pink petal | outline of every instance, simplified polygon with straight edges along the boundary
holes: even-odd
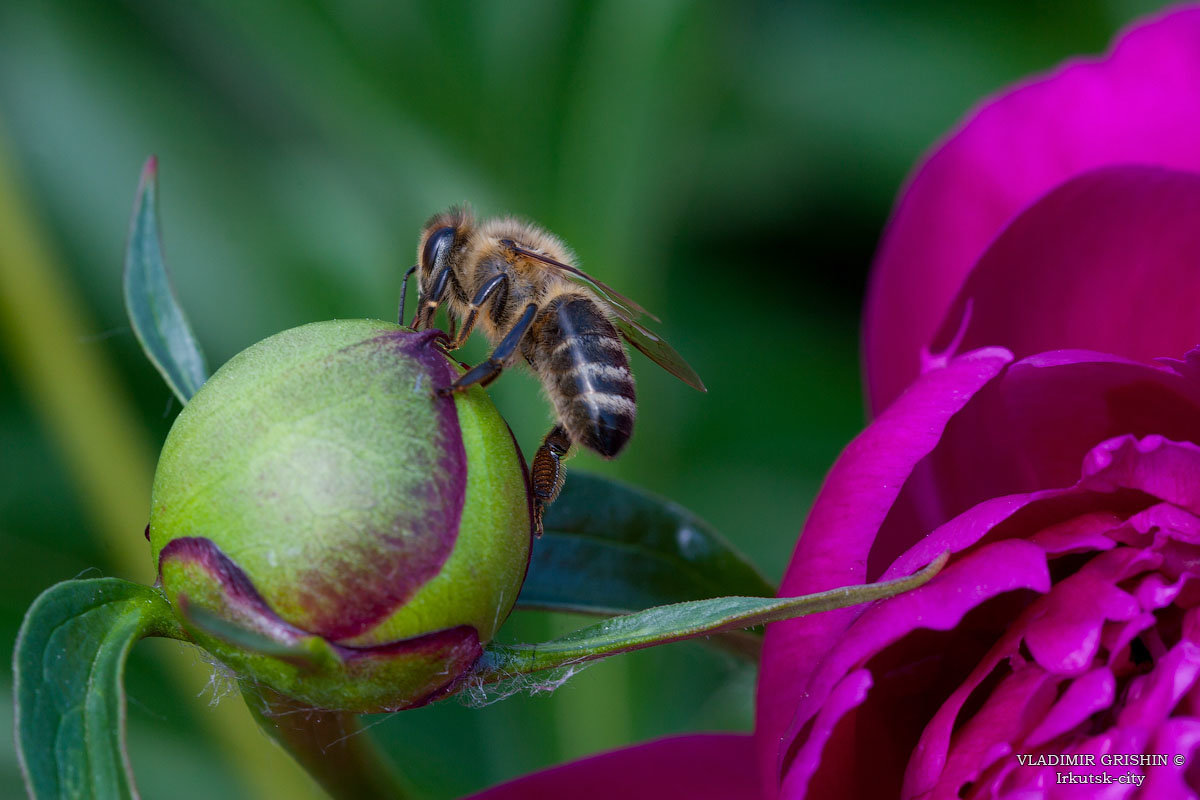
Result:
[[[1126,32],[1104,58],[1073,61],[1046,77],[1018,87],[980,106],[959,130],[942,143],[913,176],[894,211],[874,267],[867,300],[864,349],[871,407],[879,413],[918,375],[921,351],[929,342],[966,275],[991,242],[1014,216],[1059,184],[1088,170],[1116,164],[1156,165],[1186,171],[1200,171],[1200,150],[1193,134],[1200,129],[1200,12],[1188,9]]]
[[[1101,637],[1102,645],[1109,654],[1108,665],[1113,668],[1126,657],[1124,649],[1137,637],[1154,626],[1157,621],[1153,614],[1148,612],[1143,612],[1126,621],[1118,623],[1112,623],[1105,625]]]
[[[875,536],[912,468],[935,446],[945,423],[984,385],[1003,369],[1009,358],[1005,351],[985,351],[958,358],[944,370],[927,376],[847,447],[829,474],[809,516],[781,588],[781,596],[796,595],[865,582],[865,564]],[[756,736],[762,773],[772,787],[777,785],[781,742],[814,664],[811,654],[826,652],[861,611],[848,608],[768,626],[758,689]]]
[[[1084,484],[1109,492],[1117,487],[1136,489],[1193,513],[1200,513],[1200,446],[1190,442],[1171,441],[1159,435],[1151,435],[1140,439],[1130,436],[1122,436],[1100,443],[1089,454],[1084,466]]]
[[[1133,680],[1128,689],[1124,705],[1118,717],[1118,726],[1153,731],[1169,716],[1200,675],[1200,646],[1185,640],[1179,642],[1162,658],[1157,659],[1150,673]]]
[[[881,529],[870,557],[868,576],[875,576],[929,531],[982,502],[1005,495],[1073,486],[1078,480],[1083,459],[1097,443],[1124,434],[1143,436],[1159,433],[1175,441],[1200,442],[1200,384],[1171,370],[1086,351],[1059,351],[1034,355],[1013,364],[981,390],[946,424],[939,444],[914,469]],[[1089,483],[1099,491],[1109,492],[1098,477]],[[1079,510],[1100,511],[1107,507],[1102,504]]]
[[[1182,578],[1172,583],[1168,582],[1163,576],[1157,573],[1151,573],[1143,578],[1136,586],[1134,593],[1138,600],[1139,604],[1144,610],[1153,611],[1164,607],[1173,602],[1180,592],[1186,579]]]
[[[1017,656],[1021,638],[1019,629],[1011,625],[966,678],[954,687],[953,691],[939,707],[922,731],[905,771],[902,792],[903,797],[922,797],[935,786],[945,769],[953,735],[963,706],[980,685],[994,674],[1000,664]]]
[[[1105,800],[1128,797],[1137,789],[1130,784],[1058,784],[1057,774],[1069,772],[1078,775],[1112,775],[1114,781],[1120,772],[1137,768],[1121,767],[1102,764],[1102,757],[1106,754],[1140,753],[1146,744],[1145,738],[1119,730],[1109,730],[1102,734],[1045,750],[1045,754],[1091,755],[1095,763],[1091,766],[1080,765],[1062,766],[1036,766],[1021,764],[1015,756],[996,763],[965,797],[1001,800]]]
[[[1046,794],[1033,796],[1052,798],[1117,798],[1135,796],[1142,798],[1179,798],[1196,796],[1184,792],[1186,765],[1174,766],[1174,755],[1181,755],[1187,763],[1200,735],[1200,721],[1167,718],[1184,694],[1194,686],[1198,669],[1196,645],[1182,642],[1157,662],[1152,673],[1134,681],[1117,716],[1117,724],[1102,734],[1057,747],[1047,746],[1046,752],[1090,753],[1097,757],[1095,766],[1048,767],[1039,769],[1008,766],[990,777],[990,787],[978,785],[973,796],[1013,797],[1042,785]],[[1079,775],[1110,775],[1114,783],[1107,785],[1066,785],[1057,783],[1056,776],[1061,769]],[[1136,756],[1144,754],[1165,757],[1167,765],[1131,766],[1116,763],[1104,763],[1103,756]],[[1131,783],[1114,782],[1129,773],[1145,775],[1148,779],[1139,792]],[[995,794],[986,793],[989,787]]]
[[[958,799],[961,786],[977,779],[981,772],[998,759],[1011,757],[1017,745],[1037,719],[1045,715],[1053,703],[1055,686],[1063,679],[1034,666],[1025,666],[1010,674],[989,694],[980,710],[957,733],[944,770],[937,784],[929,794],[930,798]]]
[[[854,624],[852,628],[829,649],[799,697],[794,718],[777,751],[784,771],[811,774],[816,765],[797,761],[787,764],[786,755],[797,738],[803,748],[805,731],[824,708],[843,678],[885,648],[918,629],[945,631],[955,629],[967,613],[991,598],[1018,589],[1049,591],[1049,578],[1042,550],[1026,541],[1008,540],[985,546],[948,566],[928,584],[916,590],[869,607]],[[856,758],[844,758],[839,760],[826,759],[821,765],[823,770],[845,771],[855,769]],[[875,775],[875,783],[891,783],[894,791],[899,788],[901,775]],[[785,778],[789,787],[804,785],[788,774]],[[955,686],[951,684],[937,689],[949,693]],[[891,734],[898,737],[902,735],[897,724]]]
[[[1109,534],[1123,521],[1110,511],[1098,511],[1070,517],[1082,499],[1090,500],[1092,496],[1073,488],[1003,496],[982,502],[943,524],[921,539],[900,557],[880,576],[880,580],[891,580],[911,574],[943,552],[960,553],[986,538],[1023,538],[1037,545],[1050,555],[1072,552],[1087,552],[1111,549],[1117,544]],[[1068,519],[1058,521],[1064,513]]]
[[[1112,671],[1106,667],[1099,667],[1070,682],[1066,690],[1047,713],[1045,717],[1029,735],[1023,744],[1025,748],[1037,748],[1074,729],[1094,714],[1110,707],[1115,699],[1116,682]]]
[[[702,734],[662,739],[594,756],[522,777],[472,796],[474,800],[564,800],[672,800],[677,797],[704,800],[752,799],[760,795],[754,767],[753,740],[748,734]]]
[[[1141,552],[1124,547],[1125,553],[1105,552],[1099,556],[1100,564],[1087,563],[1083,569],[1093,574],[1082,579],[1074,576],[1059,584],[1047,595],[1039,598],[1017,616],[1006,621],[994,630],[1001,636],[965,679],[958,684],[925,725],[905,772],[903,794],[907,797],[923,796],[940,783],[947,767],[951,741],[962,710],[968,699],[1006,661],[1021,663],[1019,644],[1032,635],[1035,642],[1029,649],[1042,653],[1045,663],[1038,663],[1043,669],[1064,663],[1077,670],[1077,664],[1094,654],[1105,612],[1079,600],[1097,587],[1114,595],[1108,605],[1112,614],[1123,615],[1128,612],[1127,605],[1137,606],[1127,594],[1128,604],[1121,602],[1122,593],[1110,584],[1123,578],[1128,570],[1139,561]],[[1059,643],[1050,638],[1057,631],[1067,631],[1074,639]],[[1090,643],[1082,655],[1078,655],[1081,640]],[[1070,708],[1060,709],[1060,715],[1073,713]]]
[[[1176,540],[1192,544],[1200,544],[1200,518],[1178,507],[1168,503],[1157,503],[1131,516],[1127,521],[1127,526],[1132,531],[1127,533],[1125,528],[1113,532],[1113,536],[1120,542],[1135,544],[1144,544],[1152,540],[1151,534],[1160,535],[1165,534]]]
[[[1097,555],[1076,572],[1057,583],[1048,596],[1039,601],[1037,615],[1025,625],[1024,640],[1035,660],[1047,670],[1065,673],[1076,673],[1090,665],[1100,646],[1102,625],[1106,620],[1127,621],[1132,619],[1142,610],[1136,599],[1115,584],[1138,572],[1152,567],[1154,563],[1140,550],[1125,547]]]
[[[1096,756],[1094,766],[1073,766],[1067,769],[1074,774],[1100,776],[1113,775],[1114,779],[1121,773],[1131,770],[1137,772],[1139,768],[1104,765],[1102,756],[1110,754],[1135,754],[1143,752],[1147,744],[1147,737],[1141,733],[1118,728],[1114,728],[1100,735],[1073,743],[1067,750],[1072,753],[1091,754]],[[1136,788],[1129,784],[1056,784],[1056,773],[1064,768],[1051,767],[1046,770],[1045,779],[1048,790],[1045,797],[1055,800],[1116,800],[1133,796]]]
[[[1155,167],[1123,166],[1086,173],[1053,190],[1015,218],[970,271],[930,346],[935,351],[1002,345],[1022,357],[1049,350],[1073,348],[1107,352],[1147,362],[1161,356],[1182,356],[1200,341],[1200,313],[1194,305],[1176,301],[1180,293],[1189,294],[1200,289],[1200,273],[1194,267],[1200,260],[1200,174],[1171,171]]]
[[[872,684],[870,673],[866,670],[860,669],[845,676],[832,689],[817,715],[807,735],[800,746],[790,769],[784,778],[779,796],[783,800],[803,800],[808,797],[811,780],[822,764],[837,760],[834,753],[825,752],[837,726],[851,710],[862,703]],[[827,795],[845,797],[855,778],[843,771],[832,771],[827,784],[819,788]]]
[[[1101,551],[1110,549],[1117,544],[1110,534],[1113,529],[1121,525],[1122,521],[1118,515],[1108,511],[1097,511],[1078,516],[1061,523],[1051,525],[1037,531],[1030,539],[1044,549],[1049,554],[1057,555],[1073,552]]]
[[[1200,646],[1200,609],[1192,608],[1185,612],[1182,629],[1182,638]]]
[[[1193,754],[1200,739],[1200,720],[1193,718],[1175,718],[1165,721],[1157,730],[1149,752],[1167,754],[1168,765],[1144,768],[1147,776],[1140,796],[1157,800],[1194,800],[1197,794],[1187,784],[1186,771],[1195,759]],[[1182,756],[1182,763],[1177,766],[1175,756]]]

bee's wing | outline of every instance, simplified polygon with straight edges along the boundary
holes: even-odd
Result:
[[[659,322],[657,317],[646,310],[637,303],[579,269],[522,247],[511,240],[501,240],[503,244],[517,253],[561,270],[565,277],[592,290],[595,295],[613,310],[618,318],[614,325],[626,341],[668,372],[691,386],[703,392],[707,391],[701,379],[680,354],[659,336],[642,325],[637,320],[638,316],[644,315]]]
[[[661,337],[632,320],[620,316],[614,325],[624,338],[634,347],[671,374],[700,391],[706,392],[707,390],[701,379],[680,354],[676,351]]]
[[[644,308],[635,301],[627,297],[576,267],[563,263],[544,255],[527,249],[517,244],[512,239],[502,239],[501,243],[520,255],[530,258],[563,271],[568,279],[582,284],[591,289],[609,304],[620,316],[632,320],[643,315],[657,322],[661,321],[658,317]]]

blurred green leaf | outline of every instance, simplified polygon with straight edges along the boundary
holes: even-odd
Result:
[[[186,404],[209,376],[205,359],[172,287],[164,260],[157,211],[157,159],[151,156],[144,166],[131,221],[124,268],[124,292],[126,308],[135,333],[147,356],[179,399]]]
[[[34,798],[125,798],[137,796],[125,744],[123,668],[133,643],[144,636],[181,636],[165,600],[155,589],[118,579],[107,578],[62,582],[46,590],[30,607],[19,634],[14,657],[17,750],[29,793]]]
[[[675,503],[600,476],[572,472],[560,496],[547,513],[544,536],[535,542],[527,577],[518,600],[518,607],[570,612],[609,615],[721,595],[772,596],[777,590],[711,526]]]
[[[843,587],[816,594],[792,598],[724,597],[673,604],[613,618],[578,630],[554,640],[537,644],[490,644],[475,669],[474,684],[509,680],[529,673],[566,667],[624,652],[784,620],[886,598],[921,586],[937,574],[949,558],[944,553],[928,566],[910,577],[867,585]]]

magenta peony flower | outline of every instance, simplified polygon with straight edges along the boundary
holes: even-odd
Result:
[[[883,412],[838,460],[810,516],[781,589],[786,595],[903,573],[945,548],[956,554],[948,568],[925,588],[889,601],[774,626],[768,632],[759,690],[757,744],[763,786],[783,797],[1193,797],[1200,773],[1187,771],[1200,731],[1200,593],[1200,420],[1200,353],[1200,317],[1189,297],[1200,282],[1200,173],[1200,139],[1200,10],[1175,13],[1129,32],[1105,59],[1069,64],[1048,78],[1020,87],[983,107],[919,169],[899,203],[877,259],[866,316],[866,369],[872,406]]]
[[[949,566],[925,587],[890,600],[768,626],[758,693],[758,719],[752,749],[744,737],[683,737],[631,748],[551,770],[494,790],[486,797],[915,798],[1195,797],[1200,780],[1200,668],[1200,349],[1200,174],[1200,11],[1187,9],[1133,29],[1102,59],[1076,62],[985,104],[920,167],[899,201],[875,266],[866,315],[865,356],[871,406],[880,414],[837,460],[809,516],[780,591],[790,596],[911,573],[945,549],[955,553]]]
[[[923,376],[853,443],[834,468],[805,528],[784,584],[784,593],[902,573],[945,548],[955,554],[949,566],[925,588],[871,607],[820,615],[803,624],[774,626],[768,633],[759,690],[758,742],[761,773],[788,797],[1020,797],[1093,796],[1096,786],[1057,785],[1058,773],[1146,777],[1143,797],[1188,797],[1185,768],[1200,734],[1192,703],[1200,697],[1200,599],[1194,579],[1200,572],[1200,464],[1200,361],[1157,367],[1084,351],[1057,351],[1015,361],[1006,350],[977,350]],[[1043,754],[1092,754],[1096,763],[1076,767],[1024,765]],[[1105,764],[1103,756],[1131,759],[1145,755],[1168,759],[1160,766]],[[1113,796],[1132,797],[1135,785],[1125,785]]]

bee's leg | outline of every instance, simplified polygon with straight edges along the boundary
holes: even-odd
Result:
[[[414,330],[419,330],[431,324],[449,283],[450,270],[448,266],[435,276],[431,291],[428,297],[418,298],[418,307],[415,313],[413,322],[411,326]]]
[[[495,294],[496,298],[495,302],[501,305],[505,302],[508,290],[508,274],[501,273],[488,280],[478,291],[470,305],[461,331],[457,335],[451,334],[451,342],[448,346],[448,350],[456,350],[467,340],[474,327],[481,306]]]
[[[530,478],[534,501],[535,534],[540,537],[543,531],[543,512],[557,497],[565,480],[565,470],[562,465],[562,461],[570,449],[572,443],[564,427],[560,424],[555,426],[546,436],[533,459],[530,471]]]
[[[443,391],[447,393],[462,390],[477,383],[485,386],[499,376],[507,362],[515,353],[519,344],[538,312],[538,304],[530,302],[514,326],[505,336],[487,359],[471,369]]]
[[[403,326],[404,315],[406,303],[408,281],[410,277],[417,268],[416,264],[407,270],[403,276],[400,295],[397,319],[399,324]]]

